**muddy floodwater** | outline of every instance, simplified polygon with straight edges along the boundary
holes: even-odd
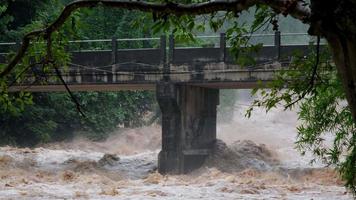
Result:
[[[346,191],[336,172],[331,168],[327,168],[321,163],[317,161],[314,165],[308,165],[312,155],[301,156],[294,148],[296,133],[297,114],[291,111],[283,112],[279,108],[266,115],[264,110],[257,110],[250,120],[243,118],[246,102],[242,101],[236,103],[235,114],[232,123],[219,123],[217,133],[219,139],[214,149],[214,153],[207,160],[203,167],[189,174],[162,176],[156,172],[157,164],[157,156],[160,146],[160,127],[156,125],[134,129],[121,129],[105,141],[101,142],[91,142],[82,138],[76,138],[72,141],[44,145],[33,149],[9,147],[0,147],[0,199],[133,199],[209,199],[213,200],[226,199],[289,199],[293,200],[318,199],[339,200],[353,199],[352,195]]]

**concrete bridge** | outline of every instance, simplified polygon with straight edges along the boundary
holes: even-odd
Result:
[[[281,34],[277,32],[271,36],[275,44],[263,46],[259,52],[252,55],[256,61],[256,65],[248,67],[241,67],[235,64],[233,57],[230,54],[226,42],[225,34],[219,35],[219,45],[211,45],[203,47],[177,47],[172,36],[168,38],[164,37],[151,39],[159,41],[159,46],[155,48],[127,49],[118,49],[121,43],[128,40],[137,41],[133,39],[126,40],[113,38],[112,40],[99,40],[103,42],[111,42],[111,50],[73,51],[69,68],[60,72],[69,88],[73,91],[105,91],[128,90],[156,90],[157,99],[162,113],[162,149],[159,155],[159,173],[185,173],[201,166],[216,141],[216,108],[219,103],[219,89],[233,88],[237,89],[244,88],[252,88],[272,80],[275,73],[286,68],[291,59],[293,51],[299,50],[307,54],[308,45],[281,45]],[[65,91],[64,87],[58,80],[54,71],[44,74],[40,68],[32,68],[23,84],[13,85],[9,90],[14,91],[25,90],[35,92]],[[0,63],[5,62],[4,56],[0,57]],[[147,41],[143,37],[142,41]]]

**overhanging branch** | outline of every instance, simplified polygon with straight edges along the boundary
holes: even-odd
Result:
[[[307,93],[308,94],[314,89],[315,85],[315,80],[318,74],[317,73],[318,66],[320,62],[320,36],[317,37],[316,55],[316,59],[315,63],[313,67],[311,76],[309,80],[309,84],[307,88],[305,89],[303,93],[299,95],[297,99],[285,106],[285,110],[291,107],[295,104],[297,103],[306,97]]]
[[[45,35],[48,36],[59,29],[71,15],[72,13],[80,8],[84,8],[100,6],[133,10],[137,10],[145,12],[159,13],[169,15],[196,15],[207,14],[219,11],[229,11],[240,12],[258,4],[262,4],[270,6],[277,13],[289,14],[294,17],[304,22],[308,22],[310,15],[310,9],[305,4],[303,0],[230,0],[210,1],[202,3],[188,4],[182,4],[169,2],[167,3],[156,3],[141,1],[115,0],[77,0],[67,5],[56,20],[51,24],[45,28],[40,30],[36,30],[27,34],[23,37],[22,44],[16,55],[5,68],[5,69],[0,72],[0,78],[2,78],[11,72],[16,65],[21,61],[28,49],[30,42],[30,40],[41,35]]]
[[[79,102],[71,91],[69,87],[64,80],[62,75],[59,69],[55,66],[54,65],[55,71],[57,76],[64,86],[69,95],[71,99],[75,105],[78,112],[84,117],[86,117],[86,115],[82,112],[80,103]]]

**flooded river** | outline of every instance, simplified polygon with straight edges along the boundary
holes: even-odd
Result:
[[[242,118],[246,107],[246,101],[239,101],[236,105],[234,118],[231,123],[225,124],[220,123],[217,130],[219,139],[214,149],[214,154],[209,157],[203,167],[189,174],[162,176],[156,172],[157,164],[157,156],[160,146],[160,127],[156,125],[134,129],[122,129],[103,142],[92,142],[82,138],[77,138],[72,141],[44,145],[33,149],[8,147],[0,147],[0,199],[134,199],[209,199],[213,200],[226,199],[289,199],[293,200],[318,199],[353,199],[350,193],[345,190],[342,182],[335,171],[330,168],[326,168],[319,162],[311,166],[309,162],[312,157],[308,155],[301,157],[294,147],[296,132],[297,114],[291,111],[283,112],[280,108],[266,115],[264,110],[257,110],[250,120]]]

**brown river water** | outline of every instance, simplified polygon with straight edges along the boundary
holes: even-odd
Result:
[[[169,200],[180,199],[245,199],[249,200],[260,199],[275,199],[307,200],[327,199],[343,200],[353,199],[352,195],[346,191],[337,173],[331,168],[324,167],[320,161],[311,166],[309,162],[312,156],[308,154],[302,157],[294,148],[296,133],[297,116],[296,112],[290,111],[282,112],[282,108],[276,109],[267,114],[262,110],[256,110],[251,119],[243,118],[247,100],[242,100],[236,103],[234,117],[231,123],[218,123],[217,134],[219,139],[214,149],[214,153],[207,160],[203,167],[189,174],[183,175],[172,175],[162,176],[156,172],[161,130],[158,125],[133,129],[121,129],[104,141],[100,142],[92,142],[82,138],[76,138],[69,142],[61,142],[44,145],[33,149],[9,147],[0,147],[0,199],[134,199],[165,199]]]

